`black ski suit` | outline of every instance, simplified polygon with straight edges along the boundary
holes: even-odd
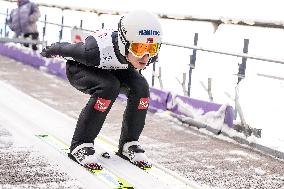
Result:
[[[66,61],[66,71],[68,79],[72,86],[84,93],[90,94],[91,96],[88,102],[81,112],[78,120],[71,144],[71,151],[77,146],[83,143],[92,143],[99,133],[110,109],[118,94],[123,90],[128,98],[126,109],[124,113],[120,138],[119,143],[119,152],[120,154],[124,143],[132,141],[137,141],[144,127],[149,100],[149,87],[146,80],[119,52],[117,42],[117,32],[113,31],[100,34],[96,36],[90,36],[86,38],[85,43],[78,43],[74,44],[64,43],[57,43],[42,51],[42,55],[48,57],[53,55],[57,55],[74,59]],[[149,63],[154,61],[156,57],[149,61]]]

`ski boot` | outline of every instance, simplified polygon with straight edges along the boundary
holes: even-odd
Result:
[[[138,141],[131,141],[133,142],[128,142],[123,145],[122,154],[117,153],[119,156],[129,161],[133,164],[144,170],[148,170],[151,169],[152,165],[149,161],[147,157],[144,152],[145,152],[140,146]]]
[[[93,170],[101,170],[103,169],[101,165],[97,163],[98,161],[94,154],[95,154],[94,145],[91,143],[84,143],[82,144],[81,144],[71,151],[72,152],[68,154],[68,157],[86,168]]]

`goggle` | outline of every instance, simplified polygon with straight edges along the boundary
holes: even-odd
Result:
[[[145,54],[149,54],[150,57],[153,57],[157,55],[161,44],[159,43],[131,43],[129,49],[130,53],[131,51],[133,55],[139,58],[142,58]]]

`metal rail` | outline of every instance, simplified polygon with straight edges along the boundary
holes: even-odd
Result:
[[[258,60],[271,62],[280,64],[284,64],[284,60],[275,59],[271,58],[254,55],[252,55],[244,53],[232,52],[216,50],[217,49],[211,49],[197,46],[183,45],[177,44],[175,43],[163,42],[163,44],[171,46],[179,47],[183,48],[194,49],[198,50],[203,51],[209,52],[216,53],[220,54],[233,56],[246,58]]]
[[[28,39],[18,38],[11,38],[5,37],[1,38],[0,36],[0,43],[7,43],[11,42],[15,43],[28,44],[26,43],[31,44],[40,44],[45,46],[46,45],[46,41],[41,41],[29,39],[27,38]]]
[[[45,20],[41,20],[37,21],[40,22],[46,24],[57,26],[66,28],[70,28],[70,29],[74,28],[74,26],[66,25],[64,25],[52,22],[49,22]],[[93,30],[83,29],[82,30],[90,32],[93,32]],[[7,16],[7,13],[4,13],[0,12],[0,15],[4,15]]]

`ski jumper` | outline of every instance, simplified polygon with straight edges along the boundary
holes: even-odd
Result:
[[[138,141],[140,135],[144,127],[149,101],[149,86],[145,78],[126,60],[125,56],[121,55],[118,49],[117,40],[118,33],[115,31],[102,30],[97,32],[93,35],[86,38],[85,43],[80,42],[75,44],[63,43],[57,43],[51,46],[47,51],[50,55],[58,55],[69,59],[66,64],[66,73],[70,84],[83,93],[90,94],[91,96],[88,102],[81,112],[79,116],[74,134],[72,140],[70,149],[71,151],[79,145],[83,143],[92,143],[99,133],[109,111],[115,100],[122,90],[128,98],[127,102],[127,106],[124,113],[120,138],[119,143],[119,154],[121,151],[124,143],[132,141]],[[155,61],[154,57],[149,63]]]

